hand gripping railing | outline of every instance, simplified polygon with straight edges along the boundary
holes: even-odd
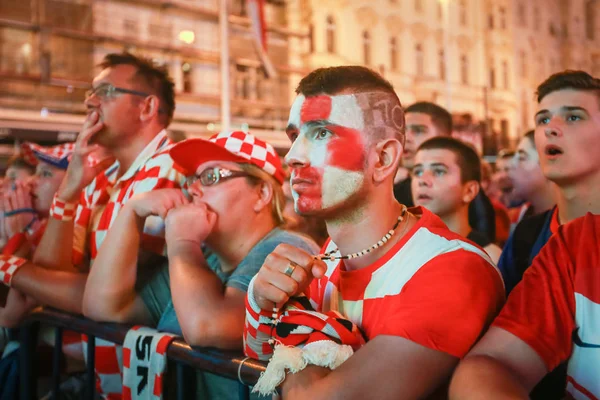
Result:
[[[62,355],[62,330],[66,329],[88,335],[85,399],[95,399],[95,384],[94,361],[96,337],[122,345],[129,328],[128,326],[110,323],[101,323],[79,316],[66,313],[50,308],[39,308],[30,314],[20,328],[20,400],[34,399],[37,393],[37,367],[34,362],[37,339],[40,324],[55,327],[55,340],[53,352],[52,389],[54,399],[59,399],[60,367]],[[190,379],[190,369],[205,371],[231,379],[239,382],[239,399],[249,399],[249,387],[255,384],[267,364],[245,357],[242,353],[205,348],[192,348],[181,339],[176,339],[170,345],[167,352],[168,359],[174,361],[176,366],[176,399],[188,399],[191,391],[185,390],[195,383],[195,378]]]

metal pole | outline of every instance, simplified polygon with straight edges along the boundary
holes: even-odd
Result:
[[[230,76],[229,65],[230,61],[229,54],[229,41],[228,18],[228,0],[220,0],[219,15],[220,36],[221,58],[221,131],[225,132],[230,130],[231,121],[230,110]]]
[[[444,27],[443,31],[444,51],[445,74],[446,108],[450,113],[452,109],[452,101],[450,77],[451,70],[450,65],[450,42],[449,38],[450,22],[450,14],[449,16],[450,8],[450,0],[440,0],[444,6]]]

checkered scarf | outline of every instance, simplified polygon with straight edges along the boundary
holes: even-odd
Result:
[[[253,280],[249,288],[246,300],[246,325],[244,335],[246,355],[270,360],[266,370],[261,376],[253,390],[263,395],[272,394],[285,378],[286,371],[296,373],[310,364],[335,369],[345,361],[359,348],[364,344],[365,340],[358,326],[336,311],[321,313],[314,310],[308,298],[303,295],[290,299],[281,309],[277,309],[270,313],[260,309],[253,296]]]

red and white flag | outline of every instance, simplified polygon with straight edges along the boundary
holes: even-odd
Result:
[[[254,44],[260,59],[265,69],[267,77],[272,78],[277,77],[277,72],[270,60],[267,51],[267,31],[264,10],[264,6],[265,0],[247,0],[247,13],[251,21],[252,32],[254,40]]]

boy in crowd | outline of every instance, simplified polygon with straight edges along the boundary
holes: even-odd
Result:
[[[426,141],[418,148],[412,173],[412,191],[415,204],[426,208],[440,217],[450,230],[463,236],[482,247],[490,256],[493,261],[497,263],[502,250],[484,235],[472,229],[469,223],[469,204],[480,191],[481,169],[479,156],[472,147],[456,139],[448,137],[436,137]]]
[[[526,133],[517,146],[514,162],[514,168],[509,171],[509,176],[513,186],[513,193],[516,198],[523,199],[526,203],[518,209],[516,224],[524,218],[542,213],[550,209],[555,205],[554,196],[554,184],[545,177],[541,168],[540,162],[540,158],[535,146],[534,131],[532,130]]]
[[[597,373],[600,363],[595,349],[599,345],[592,335],[600,320],[598,289],[599,239],[598,217],[587,216],[570,226],[555,238],[548,240],[552,235],[558,233],[560,225],[568,223],[589,213],[600,215],[600,159],[598,155],[600,139],[600,80],[582,71],[566,71],[551,76],[538,87],[539,110],[536,114],[535,142],[544,175],[557,185],[557,207],[543,214],[525,219],[518,225],[504,251],[500,263],[504,276],[508,276],[507,289],[515,286],[521,279],[507,305],[495,324],[465,361],[456,378],[453,393],[457,399],[493,398],[512,388],[514,393],[527,395],[540,380],[562,362],[568,361],[567,392],[575,398],[599,398],[600,388]],[[532,398],[562,398],[563,393],[556,389],[564,386],[564,374],[560,369],[545,378],[543,387],[537,387]]]
[[[450,137],[452,133],[452,116],[447,110],[433,103],[427,102],[418,102],[406,108],[406,142],[402,160],[403,165],[410,172],[414,166],[416,151],[423,142],[431,138],[443,136]],[[490,241],[496,240],[495,214],[493,206],[485,194],[481,191],[471,203],[469,209],[469,220],[471,225],[481,233],[487,236]],[[408,207],[414,206],[413,198],[411,190],[411,176],[409,172],[408,177],[394,185],[394,195],[397,200]]]
[[[284,399],[361,398],[396,399],[436,398],[444,395],[447,381],[455,366],[484,330],[504,301],[502,281],[487,254],[448,229],[438,217],[420,206],[408,211],[393,198],[393,182],[404,148],[404,117],[401,105],[393,87],[378,74],[364,67],[346,66],[318,69],[302,79],[297,89],[298,95],[291,108],[287,131],[293,146],[285,158],[291,170],[291,183],[297,211],[302,214],[324,217],[330,237],[320,256],[286,245],[281,245],[268,256],[248,290],[245,336],[247,354],[260,358],[268,358],[271,350],[268,345],[259,345],[271,331],[267,322],[273,317],[273,308],[282,306],[291,297],[305,292],[317,312],[338,311],[361,329],[368,342],[334,371],[312,365],[295,374],[288,374],[282,386]]]

